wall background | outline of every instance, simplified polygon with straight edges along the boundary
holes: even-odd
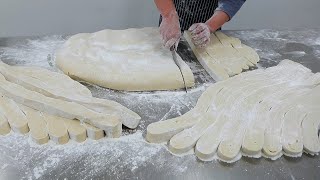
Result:
[[[0,0],[0,37],[41,35],[52,34],[73,34],[81,32],[92,32],[107,28],[118,29],[133,27],[158,26],[158,22],[159,14],[154,4],[153,0]],[[244,6],[231,22],[229,22],[223,29],[271,29],[275,28],[279,29],[298,28],[320,28],[320,0],[267,0],[247,0]]]

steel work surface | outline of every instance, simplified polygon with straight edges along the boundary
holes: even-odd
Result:
[[[62,146],[51,143],[41,146],[35,144],[26,136],[19,135],[15,133],[0,138],[0,179],[129,179],[319,179],[320,173],[320,156],[313,157],[305,154],[300,158],[289,158],[284,156],[274,162],[264,158],[255,159],[243,157],[237,163],[229,164],[217,161],[207,162],[201,162],[193,155],[177,157],[170,154],[164,145],[150,144],[145,142],[144,137],[147,125],[153,122],[178,116],[190,110],[206,87],[214,82],[195,59],[184,40],[179,47],[178,52],[192,69],[196,79],[196,87],[192,89],[186,95],[183,89],[178,91],[139,92],[133,93],[114,91],[88,84],[84,84],[92,91],[94,96],[114,100],[126,106],[139,114],[143,118],[137,130],[124,129],[123,136],[119,139],[104,139],[96,141],[88,140],[83,143],[78,143],[71,141],[67,144]],[[277,65],[281,59],[290,59],[300,63],[309,68],[314,72],[320,72],[320,30],[288,30],[284,31],[268,30],[225,31],[225,33],[241,39],[243,43],[252,47],[257,51],[261,58],[258,68],[263,68]],[[52,35],[54,36],[36,37],[0,38],[0,60],[12,65],[30,65],[44,67],[56,71],[54,64],[54,51],[62,45],[66,38],[65,36]]]

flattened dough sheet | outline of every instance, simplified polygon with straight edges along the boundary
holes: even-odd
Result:
[[[184,88],[184,84],[179,69],[174,62],[170,51],[162,46],[162,42],[158,28],[150,28],[118,30],[110,30],[108,29],[93,33],[83,33],[72,36],[64,45],[61,49],[56,52],[56,64],[64,73],[75,79],[83,80],[104,87],[117,90],[136,91],[169,90]],[[187,88],[194,85],[194,77],[188,65],[182,60],[180,56],[177,56],[180,62]]]

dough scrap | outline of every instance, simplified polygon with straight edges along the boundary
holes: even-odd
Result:
[[[251,48],[241,43],[239,39],[232,37],[230,37],[219,31],[211,34],[210,38],[210,42],[206,48],[199,48],[195,46],[192,40],[190,32],[184,31],[184,36],[194,53],[200,63],[213,79],[217,81],[225,80],[232,76],[239,74],[244,70],[248,70],[250,67],[254,67],[259,61],[259,55]]]
[[[71,102],[75,102],[80,104],[90,109],[101,113],[118,115],[123,124],[128,127],[133,129],[137,127],[141,119],[139,115],[118,103],[110,100],[96,98],[92,97],[91,92],[84,86],[65,75],[60,73],[56,73],[42,68],[36,67],[14,66],[10,66],[0,61],[0,73],[9,81],[16,84],[20,85],[29,90],[37,92],[49,97],[63,100]]]
[[[293,157],[300,157],[303,151],[312,154],[316,154],[320,152],[320,143],[318,133],[320,122],[319,115],[320,105],[320,73],[313,74],[311,70],[299,64],[289,60],[282,60],[278,66],[268,68],[264,70],[260,69],[243,73],[223,81],[218,82],[209,87],[200,97],[196,106],[190,111],[179,117],[150,124],[147,128],[146,140],[152,143],[158,143],[169,142],[169,150],[175,154],[183,154],[193,149],[198,158],[204,161],[210,161],[217,155],[220,160],[227,162],[234,162],[242,155],[252,157],[261,157],[262,153],[268,158],[275,159],[283,154]],[[235,39],[231,39],[218,46],[229,46],[228,41],[232,44]],[[238,47],[239,41],[234,42]],[[225,35],[220,38],[225,39]]]
[[[64,73],[74,79],[83,80],[100,86],[117,90],[136,91],[170,90],[184,88],[183,80],[179,69],[174,62],[170,51],[162,47],[162,41],[157,28],[132,29],[123,30],[108,30],[108,29],[93,33],[83,33],[72,36],[64,45],[61,49],[56,52],[56,64]],[[187,88],[194,86],[194,77],[191,70],[186,63],[182,60],[180,56],[177,56],[181,65],[181,69],[185,79]]]

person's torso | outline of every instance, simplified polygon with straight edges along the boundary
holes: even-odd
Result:
[[[192,24],[197,23],[203,23],[210,19],[214,13],[214,12],[218,5],[218,0],[174,0],[174,2],[179,18],[181,29],[183,31],[188,29]]]

